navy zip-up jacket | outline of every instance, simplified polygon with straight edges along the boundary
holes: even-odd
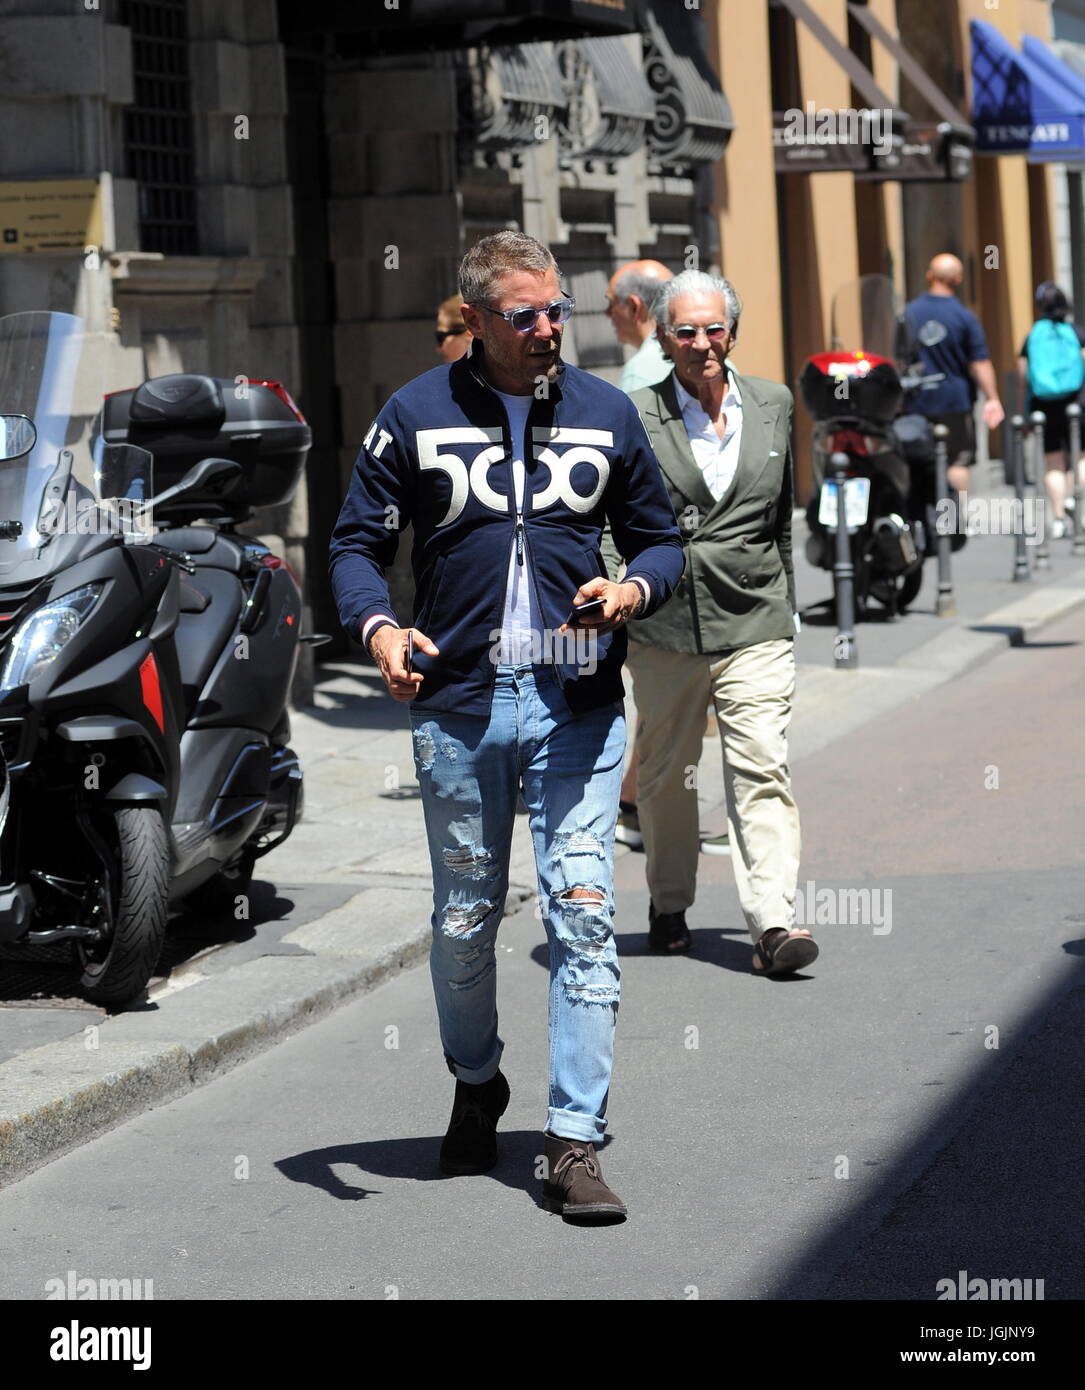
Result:
[[[607,520],[619,551],[628,564],[626,579],[645,579],[651,594],[641,617],[654,612],[673,592],[685,566],[681,538],[656,457],[635,407],[618,388],[566,364],[544,398],[533,400],[524,440],[525,480],[522,519],[517,518],[508,417],[503,403],[479,371],[483,345],[476,339],[469,354],[448,366],[439,366],[408,383],[389,399],[366,436],[331,540],[329,573],[343,628],[360,642],[365,622],[381,613],[395,618],[384,573],[394,560],[401,530],[413,522],[412,566],[417,587],[413,625],[441,649],[438,658],[415,652],[415,668],[425,676],[414,706],[488,716],[495,677],[494,636],[501,626],[511,545],[517,537],[526,544],[541,623],[553,633],[567,620],[576,590],[589,579],[608,576],[599,545]],[[599,637],[593,662],[554,665],[568,705],[576,713],[623,699],[620,669],[627,650],[622,627]]]

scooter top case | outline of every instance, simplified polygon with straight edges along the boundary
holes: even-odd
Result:
[[[254,379],[244,374],[232,379],[188,373],[149,379],[134,389],[113,393],[104,400],[103,434],[107,443],[130,443],[153,452],[156,492],[173,485],[188,469],[205,457],[229,458],[241,465],[241,477],[228,494],[192,492],[155,511],[156,521],[177,524],[196,519],[242,521],[256,508],[279,505],[289,500],[299,484],[312,437],[310,428],[284,386],[276,381]]]

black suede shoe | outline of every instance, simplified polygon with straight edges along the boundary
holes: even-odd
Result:
[[[440,1151],[440,1166],[443,1172],[452,1175],[470,1175],[482,1173],[494,1168],[498,1157],[496,1137],[497,1122],[507,1109],[511,1089],[499,1070],[489,1081],[476,1085],[457,1080],[452,1116]]]
[[[672,913],[657,913],[654,904],[650,904],[649,917],[649,946],[654,951],[670,954],[684,953],[691,950],[691,936],[685,921],[684,911]]]

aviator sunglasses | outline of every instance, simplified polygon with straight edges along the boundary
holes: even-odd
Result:
[[[444,341],[447,337],[460,335],[468,331],[464,324],[449,330],[435,330],[434,334],[437,346],[442,346]]]
[[[518,332],[525,333],[533,329],[540,313],[545,313],[553,326],[561,325],[567,320],[575,306],[575,298],[565,297],[540,308],[526,307],[503,311],[494,309],[487,305],[479,302],[474,305],[503,318]]]

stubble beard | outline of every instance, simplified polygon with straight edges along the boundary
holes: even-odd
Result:
[[[561,359],[560,348],[558,348],[554,357],[544,371],[535,374],[536,376],[543,375],[548,385],[553,385],[557,380],[560,368],[562,364]]]

